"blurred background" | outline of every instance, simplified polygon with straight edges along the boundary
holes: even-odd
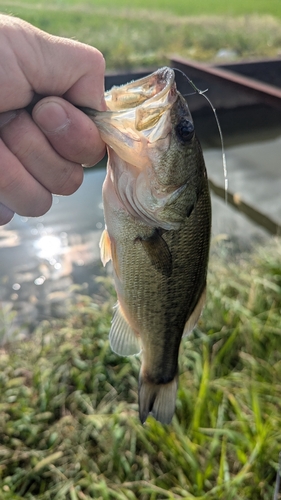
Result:
[[[213,103],[221,126],[225,148],[229,189],[226,205],[221,140],[213,111],[204,98],[177,72],[177,82],[191,109],[197,134],[202,144],[212,192],[213,222],[206,305],[196,328],[182,344],[179,359],[179,385],[175,415],[171,425],[163,426],[150,417],[143,427],[138,420],[138,379],[140,357],[118,357],[110,349],[108,339],[114,296],[110,265],[105,268],[100,264],[98,243],[104,225],[101,192],[107,161],[86,170],[83,186],[71,197],[54,196],[52,209],[41,218],[16,217],[0,230],[0,498],[4,500],[159,500],[168,499],[249,500],[279,500],[281,432],[281,326],[281,268],[280,264],[281,184],[280,168],[281,148],[281,0],[128,0],[0,0],[0,12],[18,16],[52,34],[70,37],[95,46],[104,53],[107,65],[106,87],[127,82],[167,64],[181,69]],[[28,337],[31,341],[7,342]]]
[[[252,0],[230,2],[226,4],[223,0],[203,0],[195,2],[188,0],[129,0],[99,0],[91,1],[67,0],[30,1],[0,1],[0,11],[20,17],[55,35],[70,37],[95,46],[104,53],[107,65],[107,88],[116,82],[117,76],[122,75],[123,82],[130,81],[138,71],[147,73],[169,63],[174,55],[205,64],[220,67],[235,63],[268,59],[278,61],[281,56],[281,4],[279,0],[264,1]],[[0,331],[4,340],[16,334],[27,335],[42,320],[66,315],[73,295],[78,289],[102,301],[102,291],[95,277],[108,273],[100,264],[98,243],[104,225],[101,194],[106,165],[105,159],[97,166],[86,170],[83,186],[71,197],[54,197],[52,208],[46,215],[37,219],[15,216],[11,222],[0,229]],[[217,110],[224,139],[230,191],[274,221],[277,225],[281,223],[281,183],[280,168],[281,146],[281,124],[280,107],[256,100],[248,105],[240,101],[238,89],[230,90],[223,103],[217,106],[216,98],[219,92],[216,82],[198,79],[200,91],[207,88]],[[250,251],[256,244],[271,238],[269,232],[240,213],[213,194],[213,242],[223,241],[231,253]],[[219,186],[224,187],[222,153],[219,132],[211,109],[201,96],[203,111],[195,103],[195,96],[189,95],[187,99],[195,121],[196,130],[203,147],[209,178]],[[193,90],[186,81],[181,82],[181,92],[191,94]],[[234,92],[239,103],[230,104]],[[260,71],[260,79],[267,72]]]

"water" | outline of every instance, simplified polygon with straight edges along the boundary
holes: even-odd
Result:
[[[281,128],[279,136],[254,143],[248,143],[227,148],[227,162],[229,185],[229,190],[241,197],[241,199],[279,224],[281,223],[281,170],[280,166],[281,150]],[[235,241],[241,250],[249,249],[269,237],[267,232],[231,207],[226,205],[220,198],[212,196],[213,219],[212,223],[213,235],[225,234],[228,239]],[[210,177],[217,184],[223,186],[221,156],[219,149],[207,149],[204,155]]]
[[[63,316],[67,313],[68,305],[73,294],[73,285],[80,285],[81,292],[93,295],[99,293],[99,288],[94,277],[103,273],[99,258],[99,240],[104,224],[101,191],[105,173],[105,161],[97,169],[85,171],[84,185],[71,197],[54,197],[53,205],[49,212],[40,218],[28,218],[15,215],[14,219],[7,225],[0,227],[0,340],[3,335],[8,338],[21,327],[21,333],[25,334],[32,330],[40,320]],[[11,320],[11,311],[17,311],[17,317]]]
[[[39,218],[28,218],[16,216],[10,223],[0,229],[0,337],[9,338],[15,333],[28,334],[40,320],[55,317],[63,317],[68,312],[68,305],[75,292],[74,285],[79,285],[79,290],[92,296],[97,300],[102,300],[101,287],[95,282],[95,277],[106,272],[100,264],[98,243],[104,226],[101,193],[105,172],[105,161],[96,169],[86,170],[83,184],[75,194],[69,197],[54,197],[53,206],[47,214]],[[240,193],[243,199],[280,223],[281,219],[281,180],[280,169],[281,147],[281,127],[276,125],[255,130],[254,121],[252,126],[244,130],[240,127],[228,134],[227,123],[221,123],[224,132],[230,192]],[[269,237],[265,231],[248,220],[221,200],[213,196],[213,237],[220,235],[235,242],[239,249],[244,250]],[[221,151],[214,122],[204,119],[203,124],[198,118],[196,126],[203,145],[205,159],[209,175],[218,185],[224,185]],[[16,317],[12,320],[11,311],[16,311]]]

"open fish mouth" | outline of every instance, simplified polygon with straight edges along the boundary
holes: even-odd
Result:
[[[146,107],[161,104],[165,105],[169,104],[170,93],[171,89],[175,87],[175,75],[173,70],[167,67],[163,67],[155,72],[143,78],[119,87],[114,87],[109,91],[105,93],[105,99],[108,109],[112,111],[118,111],[137,107],[146,102]]]
[[[167,136],[171,129],[169,117],[169,112],[177,97],[174,71],[167,67],[164,67],[144,78],[120,87],[114,87],[104,95],[109,111],[98,113],[94,120],[101,133],[101,136],[108,146],[112,147],[117,154],[124,160],[133,164],[132,151],[134,149],[134,155],[141,155],[145,160],[141,167],[147,166],[148,162],[147,155],[144,153],[147,146],[156,142],[163,137]]]
[[[94,111],[87,108],[81,108],[91,117],[98,128],[102,138],[107,145],[114,150],[119,157],[133,165],[135,164],[135,158],[138,157],[138,168],[145,168],[151,163],[149,157],[149,149],[156,143],[168,137],[171,131],[170,111],[178,96],[175,79],[175,72],[170,68],[164,67],[145,77],[119,87],[114,87],[104,94],[108,110],[103,112]],[[192,124],[191,114],[189,118]]]

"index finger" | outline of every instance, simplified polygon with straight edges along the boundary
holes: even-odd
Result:
[[[26,106],[31,102],[33,94],[64,96],[76,105],[86,105],[101,110],[105,109],[104,96],[104,79],[105,63],[102,54],[95,48],[76,41],[50,35],[20,19],[1,16],[0,46],[2,59],[10,62],[1,78],[1,111],[22,108]]]

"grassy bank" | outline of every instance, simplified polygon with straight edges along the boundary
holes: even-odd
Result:
[[[119,500],[207,499],[212,500],[272,500],[279,453],[281,449],[281,292],[280,243],[272,243],[269,249],[261,249],[253,256],[230,261],[221,249],[213,254],[210,266],[207,304],[197,329],[182,345],[180,357],[180,381],[175,418],[170,426],[163,426],[150,418],[144,427],[138,422],[137,381],[140,364],[139,358],[121,358],[111,353],[107,340],[114,298],[112,287],[105,283],[109,291],[107,304],[95,304],[90,298],[78,295],[67,320],[41,323],[30,341],[16,342],[0,350],[0,498],[4,500],[88,500],[92,499]],[[221,17],[217,1],[210,17],[207,12],[196,11],[195,2],[189,4],[193,18],[185,18],[185,12],[174,10],[171,15],[156,11],[152,13],[144,9],[128,8],[124,0],[118,12],[105,0],[102,7],[63,1],[27,4],[0,1],[0,10],[18,15],[44,29],[58,35],[73,37],[96,46],[105,53],[108,69],[149,65],[159,66],[166,62],[165,54],[172,52],[204,60],[216,60],[220,48],[233,50],[238,57],[277,56],[281,51],[281,24],[277,17],[256,15],[254,11],[236,11],[237,18]],[[249,6],[251,2],[233,2],[237,6]],[[279,1],[269,3],[276,8],[275,16],[280,5]],[[263,4],[255,2],[256,10]]]
[[[24,3],[26,8],[32,9],[41,8],[46,9],[53,8],[57,9],[74,8],[98,10],[100,7],[112,10],[118,10],[123,9],[130,10],[134,9],[139,10],[146,10],[150,12],[161,12],[181,16],[214,15],[212,14],[235,16],[256,14],[263,15],[271,15],[281,18],[281,5],[279,0],[270,0],[270,3],[266,0],[235,0],[235,2],[227,3],[223,0],[199,0],[197,3],[192,0],[154,0],[152,5],[150,0],[118,0],[118,5],[115,0],[79,0],[42,0],[39,2],[36,0],[29,0],[25,2],[18,0],[3,0],[0,5],[4,5],[8,7],[12,10],[22,7]]]
[[[137,379],[140,362],[138,358],[120,358],[110,351],[107,338],[114,297],[104,306],[93,305],[90,298],[77,295],[77,300],[68,319],[62,322],[44,323],[37,330],[31,341],[13,344],[0,352],[0,496],[3,500],[30,499],[54,500],[125,499],[238,499],[272,500],[279,453],[281,449],[281,348],[281,272],[280,267],[281,247],[272,243],[270,249],[260,251],[252,257],[229,264],[229,257],[224,260],[222,250],[211,258],[207,307],[193,336],[183,342],[180,357],[180,384],[175,418],[170,426],[163,426],[150,418],[144,427],[139,422],[137,412]]]
[[[218,0],[211,2],[184,2],[180,0],[173,2],[153,2],[153,12],[148,1],[141,1],[130,2],[123,0],[117,3],[110,0],[102,2],[55,1],[29,2],[0,1],[0,11],[19,16],[44,30],[54,34],[73,38],[98,47],[104,54],[108,69],[131,68],[139,66],[160,66],[167,63],[169,54],[174,53],[190,58],[206,61],[220,61],[221,50],[232,59],[281,56],[281,4],[279,0],[268,2],[229,2],[229,7],[225,8],[225,2]]]

